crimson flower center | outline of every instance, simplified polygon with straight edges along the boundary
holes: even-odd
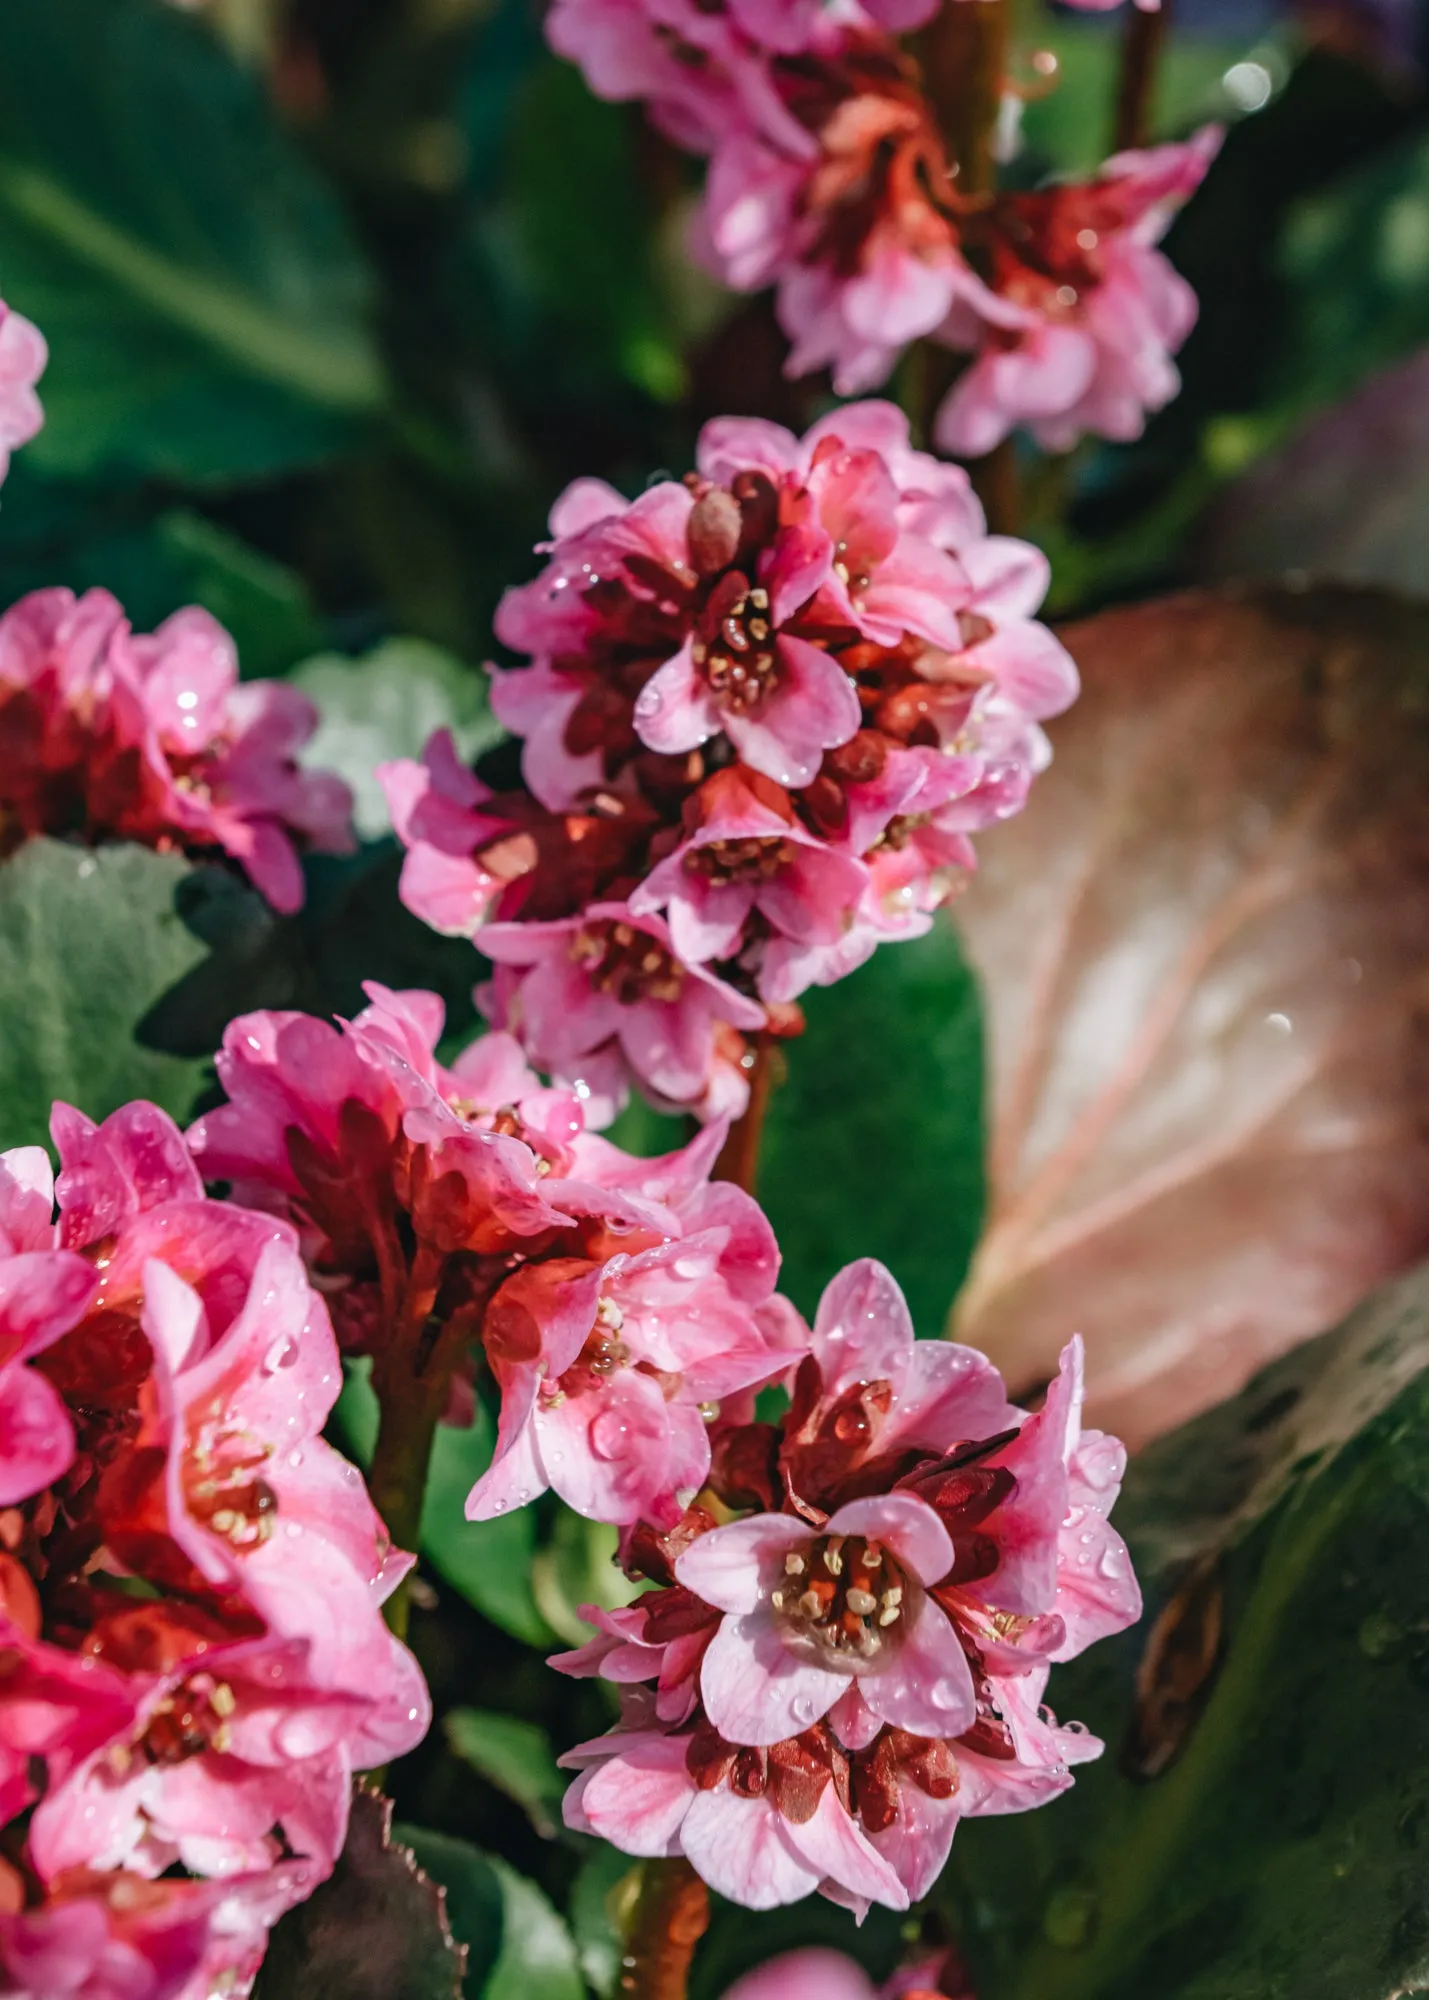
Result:
[[[611,995],[624,1005],[648,999],[668,1003],[679,1000],[685,976],[684,966],[653,936],[621,921],[599,921],[584,925],[573,934],[569,949],[572,960],[585,965],[593,990]]]
[[[918,1588],[883,1545],[860,1537],[831,1535],[785,1555],[785,1575],[771,1593],[769,1600],[785,1643],[792,1650],[826,1665],[854,1671],[878,1661],[903,1640]]]
[[[720,707],[740,714],[756,710],[777,685],[778,677],[768,590],[753,585],[718,606],[712,637],[694,639],[693,657]]]
[[[717,884],[767,882],[795,860],[796,850],[793,843],[776,837],[746,837],[716,840],[690,849],[683,858],[686,872],[704,877]]]
[[[237,1703],[230,1685],[206,1673],[196,1674],[157,1705],[139,1742],[139,1751],[150,1764],[175,1765],[211,1749],[222,1754],[231,1747],[231,1719]]]

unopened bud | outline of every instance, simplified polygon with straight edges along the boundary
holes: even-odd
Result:
[[[741,511],[733,495],[724,488],[714,487],[696,502],[689,517],[687,535],[691,563],[697,573],[704,577],[712,577],[729,567],[738,551],[742,529]]]

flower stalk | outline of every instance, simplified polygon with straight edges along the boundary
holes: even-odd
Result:
[[[689,1971],[695,1950],[709,1923],[709,1892],[704,1882],[687,1861],[678,1857],[645,1861],[622,1966],[620,1993],[629,2000],[685,2000]]]
[[[1164,0],[1157,11],[1146,11],[1137,5],[1130,10],[1124,32],[1117,97],[1112,132],[1113,153],[1144,147],[1151,140],[1160,61],[1170,20],[1172,0]]]

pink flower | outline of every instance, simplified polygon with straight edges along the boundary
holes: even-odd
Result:
[[[1021,424],[1048,450],[1067,450],[1087,431],[1122,441],[1140,436],[1147,412],[1161,409],[1178,391],[1179,377],[1171,357],[1194,325],[1197,309],[1194,295],[1156,246],[1178,207],[1198,188],[1221,142],[1220,130],[1208,128],[1191,141],[1113,157],[1092,183],[999,197],[983,227],[988,232],[999,312],[958,311],[940,334],[952,347],[975,350],[977,358],[952,389],[937,418],[936,437],[943,449],[965,456],[981,456]]]
[[[750,1199],[729,1188],[714,1224],[595,1264],[567,1258],[527,1267],[510,1277],[492,1299],[484,1323],[485,1350],[503,1392],[497,1458],[469,1496],[468,1517],[489,1518],[552,1487],[577,1511],[599,1521],[673,1525],[711,1467],[708,1426],[719,1415],[719,1400],[765,1384],[787,1372],[792,1356],[767,1341],[756,1314],[771,1293],[779,1258],[767,1223]]]
[[[214,1993],[245,1993],[262,1959],[270,1924],[313,1888],[311,1873],[295,1862],[262,1873],[221,1882],[151,1881],[130,1874],[80,1871],[36,1908],[0,1916],[0,1973],[13,2000],[209,2000]]]
[[[935,1511],[910,1494],[889,1494],[852,1502],[833,1513],[821,1530],[788,1515],[757,1515],[702,1536],[676,1563],[676,1577],[689,1591],[726,1614],[701,1666],[701,1691],[705,1712],[719,1733],[731,1742],[769,1746],[820,1720],[844,1698],[884,1723],[922,1736],[959,1735],[976,1719],[976,1696],[960,1640],[946,1615],[925,1593],[953,1568],[953,1547]]]
[[[665,921],[653,915],[637,915],[623,903],[594,903],[580,916],[553,922],[489,924],[481,935],[482,951],[498,965],[488,1004],[495,1025],[514,1031],[534,1063],[577,1091],[620,1104],[632,1074],[653,1096],[679,1106],[698,1101],[707,1088],[716,1059],[718,1026],[754,1031],[765,1023],[764,1008],[709,973],[678,959]]]
[[[435,929],[446,935],[472,936],[507,883],[473,859],[473,851],[510,830],[508,822],[480,810],[493,796],[461,763],[449,731],[440,730],[429,740],[420,763],[405,759],[380,765],[376,771],[387,798],[395,831],[407,850],[400,883],[403,904]]]
[[[336,775],[302,771],[297,754],[316,726],[316,712],[306,698],[279,683],[238,683],[236,654],[229,636],[201,609],[181,610],[150,636],[133,635],[116,600],[99,590],[77,600],[67,591],[51,589],[24,598],[0,618],[0,800],[18,837],[49,832],[138,841],[162,850],[223,851],[239,862],[275,908],[294,911],[304,899],[298,846],[343,853],[350,848],[350,793]]]
[[[904,2000],[940,2000],[956,1992],[971,2000],[961,1968],[950,1964],[947,1953],[905,1968],[879,1990],[858,1964],[838,1952],[817,1947],[790,1952],[770,1960],[738,1980],[723,2000]]]
[[[697,795],[700,820],[688,839],[649,874],[630,901],[633,915],[665,908],[673,951],[688,965],[732,956],[740,946],[751,915],[757,910],[775,934],[805,943],[833,944],[842,936],[868,884],[868,871],[858,860],[826,845],[800,825],[785,795],[767,786],[762,793],[733,770],[715,774]]]
[[[1116,1442],[1080,1430],[1081,1346],[1071,1342],[1043,1409],[1032,1417],[1010,1405],[997,1372],[976,1352],[941,1342],[916,1343],[901,1295],[882,1267],[865,1261],[842,1272],[825,1293],[786,1415],[776,1427],[739,1418],[720,1428],[705,1488],[735,1519],[720,1527],[700,1504],[661,1537],[642,1529],[623,1543],[627,1567],[658,1585],[622,1612],[597,1618],[598,1638],[554,1664],[576,1675],[598,1674],[625,1689],[622,1727],[569,1760],[585,1772],[568,1797],[569,1821],[638,1854],[681,1852],[721,1892],[760,1908],[807,1893],[818,1862],[822,1892],[854,1907],[921,1899],[943,1867],[960,1817],[1036,1808],[1071,1785],[1071,1767],[1102,1747],[1076,1724],[1059,1725],[1043,1702],[1051,1666],[1136,1618],[1141,1602],[1126,1550],[1106,1518],[1124,1463]],[[870,1852],[894,1877],[877,1879],[865,1866]]]
[[[847,1794],[847,1762],[824,1731],[769,1750],[733,1748],[707,1729],[688,1736],[632,1726],[573,1751],[563,1762],[583,1768],[564,1801],[566,1823],[641,1857],[682,1854],[717,1892],[752,1909],[771,1909],[818,1891],[863,1908],[876,1901],[898,1911],[908,1907],[908,1893],[856,1823]]]
[[[27,319],[0,301],[0,483],[7,476],[11,452],[35,436],[45,420],[35,389],[48,361],[47,345],[41,333]]]
[[[74,1455],[74,1429],[61,1399],[42,1373],[27,1365],[79,1322],[91,1303],[99,1284],[90,1265],[81,1258],[53,1248],[51,1169],[45,1150],[36,1146],[0,1154],[0,1508],[28,1499],[61,1475]]]

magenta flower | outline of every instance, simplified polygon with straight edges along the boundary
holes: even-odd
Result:
[[[709,1425],[718,1417],[721,1400],[784,1376],[795,1357],[767,1341],[756,1312],[771,1294],[779,1258],[768,1225],[751,1199],[727,1188],[718,1223],[597,1264],[563,1258],[517,1271],[496,1294],[483,1324],[487,1355],[503,1393],[497,1456],[468,1499],[469,1518],[488,1519],[553,1487],[576,1511],[599,1521],[673,1526],[710,1469]]]
[[[349,788],[333,774],[301,770],[297,755],[317,725],[316,710],[296,690],[274,682],[238,683],[236,654],[230,637],[201,609],[181,610],[150,636],[133,635],[116,600],[99,590],[77,600],[66,590],[48,590],[23,598],[0,618],[0,801],[8,822],[7,844],[40,833],[138,841],[163,851],[224,852],[240,864],[274,907],[291,912],[304,900],[298,848],[343,853],[351,848]]]
[[[60,1397],[42,1372],[26,1365],[79,1323],[99,1287],[94,1271],[85,1260],[55,1248],[51,1223],[53,1184],[48,1155],[35,1146],[0,1154],[0,1507],[10,1507],[40,1491],[63,1473],[74,1455],[74,1428]]]
[[[762,798],[751,783],[735,770],[716,774],[697,795],[701,817],[690,837],[648,875],[629,903],[634,915],[665,909],[673,951],[688,965],[728,957],[738,950],[751,916],[757,911],[775,935],[806,943],[834,944],[845,932],[868,884],[868,871],[859,860],[822,842],[799,823],[786,797],[776,791]]]
[[[32,323],[0,300],[0,484],[6,479],[12,451],[32,439],[45,421],[35,387],[47,364],[48,352],[44,337]]]
[[[500,817],[480,811],[493,795],[461,763],[449,731],[439,730],[426,745],[421,762],[399,760],[378,765],[377,774],[386,795],[394,829],[407,850],[399,889],[403,903],[433,928],[445,935],[471,936],[485,918],[507,881],[473,859],[474,849],[489,845],[510,828]]]
[[[760,1907],[807,1893],[817,1864],[822,1893],[861,1909],[875,1899],[898,1909],[924,1896],[942,1868],[961,1816],[1032,1809],[1068,1787],[1072,1768],[1102,1747],[1076,1724],[1059,1725],[1043,1704],[1050,1666],[1136,1619],[1141,1602],[1127,1552],[1106,1518],[1125,1460],[1116,1441],[1080,1431],[1081,1347],[1071,1342],[1043,1410],[1031,1417],[1009,1404],[998,1373],[978,1353],[946,1342],[917,1343],[900,1292],[880,1265],[864,1262],[845,1270],[826,1291],[786,1416],[777,1427],[737,1419],[718,1428],[707,1489],[736,1519],[721,1527],[698,1505],[663,1539],[627,1538],[627,1564],[659,1585],[622,1612],[597,1618],[598,1638],[554,1665],[624,1687],[622,1727],[571,1757],[584,1774],[568,1797],[569,1821],[639,1854],[681,1852],[721,1892]],[[867,1865],[870,1852],[893,1879]]]
[[[719,1027],[753,1031],[765,1024],[764,1008],[699,966],[682,963],[661,917],[635,914],[625,903],[598,902],[577,917],[548,922],[490,924],[481,932],[482,951],[498,965],[486,1002],[495,1026],[514,1031],[533,1063],[582,1095],[616,1107],[625,1097],[627,1075],[634,1075],[651,1095],[676,1105],[697,1102],[707,1090],[716,1060]]]
[[[1189,142],[1115,156],[1092,183],[998,197],[986,224],[1000,311],[995,315],[967,309],[951,317],[939,337],[977,356],[945,400],[935,425],[938,444],[957,455],[981,456],[1021,424],[1048,450],[1068,450],[1086,431],[1121,441],[1140,436],[1147,413],[1162,408],[1180,388],[1172,358],[1195,324],[1197,299],[1156,246],[1179,206],[1198,188],[1222,140],[1218,128],[1208,128]]]

